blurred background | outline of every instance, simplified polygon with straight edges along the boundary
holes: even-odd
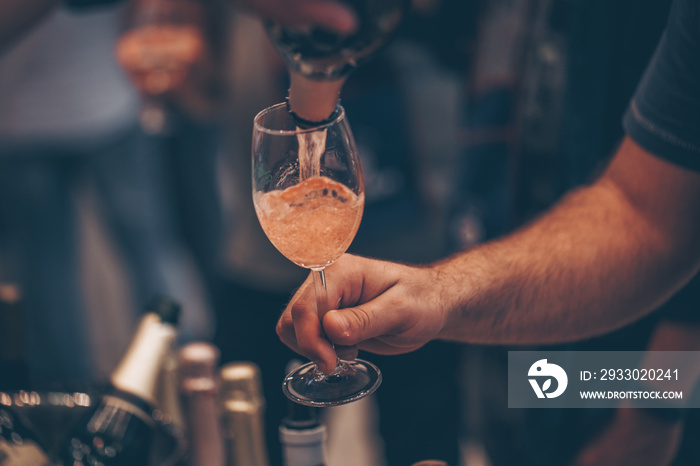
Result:
[[[295,356],[275,335],[276,319],[307,273],[280,255],[262,233],[251,202],[250,151],[253,118],[258,111],[284,99],[289,85],[287,70],[256,17],[224,0],[130,0],[89,10],[62,6],[0,55],[0,390],[84,387],[105,382],[128,345],[146,301],[154,294],[169,294],[184,305],[179,342],[212,341],[221,351],[221,362],[252,361],[260,366],[266,406],[265,421],[270,463],[281,464],[277,427],[287,408],[280,387],[286,363]],[[632,0],[414,0],[410,15],[392,44],[349,77],[341,96],[361,154],[366,186],[366,209],[351,253],[411,263],[426,263],[507,233],[542,212],[568,189],[593,180],[622,137],[621,116],[665,26],[671,0],[647,0],[642,8]],[[610,422],[612,413],[604,410],[515,410],[506,408],[506,349],[433,342],[414,354],[390,357],[364,355],[384,372],[384,383],[374,397],[323,413],[329,429],[329,465],[405,465],[435,457],[453,465],[565,465]],[[643,321],[599,339],[554,348],[644,350],[660,326],[697,324],[698,286],[694,280],[678,297]],[[181,59],[166,74],[146,76],[138,40],[164,41],[179,50]],[[185,25],[189,33],[173,40],[163,28],[147,38],[131,35],[136,25],[166,23]],[[685,441],[674,464],[698,464],[698,451]],[[687,418],[685,438],[697,435],[697,415]]]

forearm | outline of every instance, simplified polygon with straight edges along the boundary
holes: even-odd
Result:
[[[440,337],[462,341],[505,344],[551,343],[576,340],[607,332],[631,322],[660,305],[697,271],[697,245],[692,233],[696,231],[695,221],[683,217],[696,213],[694,207],[670,207],[663,202],[639,197],[644,190],[644,174],[639,175],[641,180],[619,173],[626,165],[613,165],[596,184],[571,193],[552,211],[528,227],[510,236],[451,258],[436,267],[449,320]],[[668,186],[663,184],[657,187],[667,192],[657,196],[687,196],[667,191],[696,189],[677,184]],[[668,181],[676,175],[672,166]],[[637,149],[623,146],[622,150]]]
[[[11,42],[41,19],[57,5],[62,2],[60,0],[2,0],[0,3],[0,54],[9,46]]]

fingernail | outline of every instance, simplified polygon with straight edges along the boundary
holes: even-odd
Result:
[[[341,334],[345,337],[350,337],[350,326],[349,322],[345,316],[341,312],[337,311],[329,311],[332,312],[332,316],[336,321],[337,325],[341,331]]]

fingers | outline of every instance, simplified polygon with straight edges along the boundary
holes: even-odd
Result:
[[[317,364],[322,372],[326,373],[330,372],[335,368],[337,356],[331,344],[325,337],[317,311],[314,290],[310,280],[307,280],[298,291],[284,312],[277,325],[277,332],[282,342],[295,351],[303,355]]]
[[[349,346],[335,345],[335,351],[338,357],[343,360],[352,360],[358,357],[358,351],[359,351],[357,346]]]
[[[261,16],[283,23],[288,26],[303,27],[315,25],[324,27],[345,34],[350,34],[358,28],[358,20],[353,10],[340,2],[331,0],[243,0]]]

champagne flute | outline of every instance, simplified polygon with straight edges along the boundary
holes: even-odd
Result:
[[[168,108],[171,94],[183,85],[193,65],[200,60],[205,52],[205,42],[200,28],[203,12],[201,6],[190,0],[136,0],[129,26],[120,37],[116,46],[117,59],[128,74],[133,84],[144,95],[144,102],[140,116],[141,126],[148,134],[162,134],[167,132],[172,124],[172,116]]]
[[[364,185],[358,152],[343,108],[339,106],[333,116],[321,125],[309,128],[299,127],[284,102],[263,110],[255,117],[253,136],[253,199],[257,216],[265,233],[273,244],[283,255],[296,264],[312,271],[318,314],[321,319],[328,310],[325,269],[346,251],[358,230],[364,206]],[[283,391],[287,397],[298,403],[310,406],[334,406],[354,401],[374,392],[381,383],[381,374],[377,367],[366,361],[356,359],[352,361],[338,360],[336,368],[330,374],[323,374],[314,363],[308,363],[291,372],[284,380]]]

